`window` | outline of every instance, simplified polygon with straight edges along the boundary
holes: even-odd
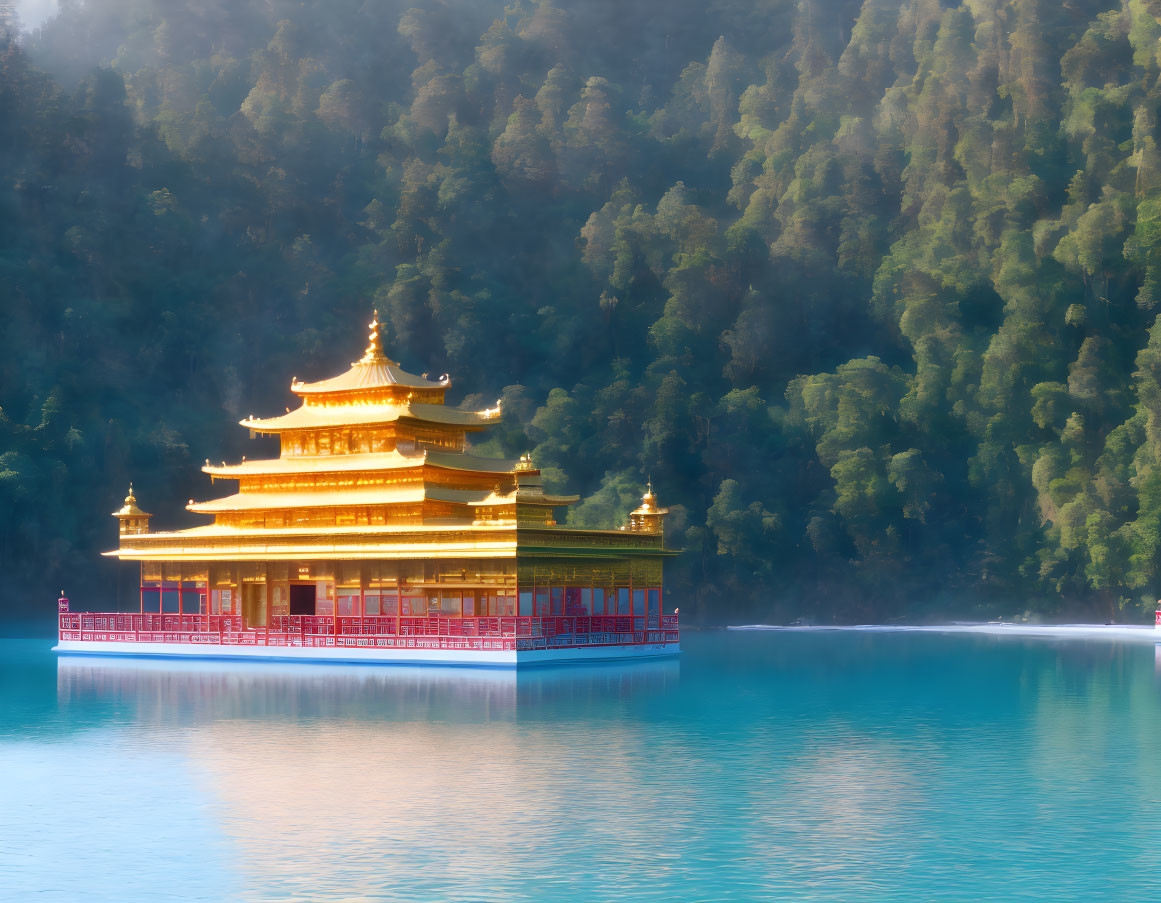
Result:
[[[465,591],[463,594],[463,605],[462,609],[463,617],[475,617],[477,613],[476,608],[476,594],[472,591]]]
[[[457,618],[461,616],[461,593],[458,591],[450,591],[444,590],[441,596],[440,603],[440,614],[445,617],[455,617]]]
[[[426,615],[426,601],[423,596],[411,595],[402,597],[402,616],[416,616],[420,617]]]
[[[606,592],[604,588],[593,588],[592,614],[595,616],[602,616],[606,614],[605,601]]]
[[[621,615],[627,615],[631,614],[631,604],[630,589],[623,587],[616,590],[616,603],[617,609],[616,614]]]
[[[648,610],[649,626],[655,628],[660,626],[661,604],[661,592],[660,588],[653,588],[648,590]]]
[[[554,616],[559,616],[564,614],[564,606],[565,590],[561,587],[556,587],[551,589],[551,614]]]
[[[498,594],[490,593],[487,598],[487,615],[495,617],[506,616],[512,616],[516,614],[516,596],[508,594]],[[485,614],[484,609],[483,594],[479,604],[479,613],[481,617]]]
[[[535,601],[535,610],[534,614],[537,616],[548,616],[550,612],[549,607],[549,597],[550,593],[548,588],[537,588],[535,591],[536,600]]]
[[[330,616],[335,614],[335,598],[334,585],[328,581],[316,581],[316,614],[322,616]]]
[[[646,594],[644,589],[635,589],[632,591],[633,603],[633,613],[638,616],[644,616],[645,612]]]
[[[581,598],[581,589],[578,587],[567,587],[564,591],[564,614],[568,616],[577,616],[588,613],[588,609],[582,609]]]
[[[519,616],[531,616],[533,613],[533,594],[530,590],[519,591]]]
[[[366,593],[364,596],[364,614],[367,616],[376,616],[380,614],[380,595],[377,593]]]
[[[340,616],[351,616],[355,614],[358,608],[359,596],[357,592],[353,594],[350,590],[344,588],[339,590],[337,597],[338,608],[337,613]]]
[[[270,591],[271,595],[272,614],[276,616],[288,615],[289,611],[289,587],[280,584],[272,586]]]
[[[397,615],[398,607],[398,592],[391,590],[383,590],[380,595],[380,612],[382,615],[393,616]]]
[[[211,614],[218,614],[229,615],[235,613],[233,607],[233,591],[230,589],[215,589],[211,591]]]
[[[596,613],[593,607],[593,590],[590,588],[580,588],[580,595],[581,615],[588,615]]]

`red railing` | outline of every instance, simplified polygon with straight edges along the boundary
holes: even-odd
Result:
[[[269,627],[246,627],[241,615],[217,615],[62,612],[59,616],[60,640],[274,646],[301,646],[481,649],[512,649],[559,648],[575,646],[675,643],[679,641],[678,615],[642,617],[614,616],[552,617],[519,616],[460,618],[373,616],[362,617],[289,615],[271,617]]]

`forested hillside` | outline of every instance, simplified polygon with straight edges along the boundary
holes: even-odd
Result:
[[[184,500],[214,494],[199,462],[264,452],[235,422],[289,404],[288,379],[329,376],[358,356],[372,305],[385,317],[385,346],[412,371],[449,372],[472,404],[503,397],[504,422],[487,450],[532,454],[554,485],[586,497],[567,517],[582,526],[622,519],[650,475],[672,514],[670,542],[687,550],[669,571],[674,600],[698,620],[871,620],[1025,611],[1138,619],[1161,588],[1161,0],[711,0],[701,3],[619,0],[328,0],[68,0],[57,17],[30,35],[11,22],[0,48],[0,551],[10,614],[46,602],[61,583],[84,605],[111,595],[112,569],[97,556],[116,542],[112,512],[131,478],[159,527],[191,524]]]

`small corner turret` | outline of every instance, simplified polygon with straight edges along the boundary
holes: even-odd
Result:
[[[113,512],[113,516],[119,520],[119,536],[149,534],[149,519],[151,515],[138,507],[131,483],[128,493],[124,500],[123,507],[117,511]]]
[[[526,452],[520,456],[512,471],[515,477],[518,500],[525,500],[533,498],[540,498],[544,495],[542,478],[539,469],[534,465],[530,452]]]
[[[573,504],[580,499],[575,495],[562,496],[547,494],[544,490],[542,474],[532,459],[531,453],[525,452],[515,464],[512,471],[515,481],[516,520],[520,526],[557,526],[552,509]]]
[[[543,483],[539,469],[534,465],[530,453],[524,452],[513,468],[513,474],[515,478],[517,502],[538,502],[544,499]],[[545,509],[536,508],[533,520],[537,522],[544,522],[550,513]],[[530,513],[528,509],[524,509],[522,520],[527,521]]]
[[[668,509],[657,507],[656,500],[650,479],[640,507],[630,513],[629,531],[633,532],[655,534],[662,534],[664,516],[668,513]]]

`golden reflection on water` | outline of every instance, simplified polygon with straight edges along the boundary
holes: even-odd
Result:
[[[205,726],[191,737],[191,756],[200,762],[221,811],[223,829],[239,845],[246,868],[260,874],[264,883],[274,877],[291,884],[334,873],[337,859],[345,872],[358,857],[376,857],[379,875],[404,880],[411,867],[409,861],[431,845],[456,847],[456,855],[445,858],[444,869],[465,875],[492,870],[505,855],[512,838],[526,832],[521,795],[532,790],[521,778],[513,726],[502,722],[486,732],[412,722],[388,725],[321,723],[313,726],[225,721]]]
[[[679,679],[679,664],[671,660],[623,665],[520,671],[424,668],[387,668],[61,657],[56,677],[60,704],[96,699],[132,710],[132,721],[156,743],[181,747],[190,765],[186,776],[205,798],[248,887],[283,888],[288,899],[316,893],[329,899],[365,899],[385,892],[400,896],[409,882],[486,895],[487,884],[516,882],[536,862],[538,841],[561,830],[563,808],[575,808],[579,788],[570,776],[599,765],[585,762],[593,747],[592,712],[613,701],[625,701],[640,693],[666,693]],[[622,785],[630,788],[646,765],[644,741],[622,725],[600,747],[600,768],[606,782],[623,771]],[[572,723],[559,717],[562,711],[578,714]]]

